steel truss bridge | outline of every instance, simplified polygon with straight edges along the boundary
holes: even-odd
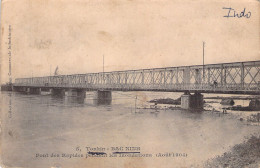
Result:
[[[173,67],[159,68],[145,69],[120,71],[93,73],[66,75],[51,76],[27,78],[21,78],[15,79],[14,87],[24,87],[47,88],[83,89],[90,90],[96,90],[139,91],[158,91],[181,92],[189,91],[189,92],[212,93],[248,94],[260,94],[260,61],[251,61],[249,62],[239,62],[214,64],[187,66]]]

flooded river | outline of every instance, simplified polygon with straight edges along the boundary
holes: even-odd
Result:
[[[87,92],[84,100],[71,97],[60,98],[49,95],[28,95],[12,92],[1,92],[1,160],[4,165],[11,167],[39,168],[46,167],[50,168],[73,167],[77,168],[86,167],[118,167],[122,168],[137,167],[170,167],[190,167],[201,164],[207,160],[228,151],[233,146],[244,141],[245,137],[259,131],[259,126],[246,125],[245,123],[221,114],[206,112],[196,112],[185,110],[172,110],[166,109],[162,104],[162,109],[157,112],[153,109],[141,109],[150,105],[147,101],[156,98],[176,98],[180,97],[182,93],[147,92],[112,92],[112,103],[104,104],[100,104],[93,100],[95,92]],[[110,155],[114,152],[120,151],[126,152],[126,147],[136,147],[129,150],[144,155],[140,157]],[[88,152],[94,152],[98,151],[107,153],[107,157],[103,157],[102,155],[88,156]],[[248,105],[249,101],[238,100],[235,105]],[[217,109],[222,109],[218,103],[211,103],[210,105]]]

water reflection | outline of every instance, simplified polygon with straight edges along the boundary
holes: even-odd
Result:
[[[149,113],[157,118],[160,112],[158,111],[152,111]]]
[[[81,97],[66,97],[64,98],[65,102],[64,100],[65,104],[84,104],[85,102],[85,98]]]
[[[182,115],[183,115],[183,117],[191,118],[192,119],[197,120],[201,120],[203,117],[203,110],[180,110]]]
[[[93,99],[93,104],[97,106],[106,105],[111,105],[112,101],[112,99],[104,99],[106,98],[102,99],[103,98],[99,99]]]
[[[76,104],[81,105],[79,104],[83,105],[85,103],[85,99],[84,97],[70,96],[62,96],[56,95],[52,95],[51,94],[49,103],[52,104],[58,104],[73,105],[78,105]]]
[[[116,145],[123,146],[127,145],[140,146],[143,153],[170,152],[185,152],[189,154],[189,158],[184,159],[180,158],[180,162],[184,162],[193,164],[195,160],[202,161],[219,154],[226,152],[229,147],[242,141],[243,137],[250,134],[259,128],[250,127],[242,124],[238,121],[229,119],[220,113],[207,113],[199,111],[183,110],[171,110],[163,107],[157,111],[148,107],[146,108],[139,108],[147,104],[147,101],[154,98],[169,97],[173,98],[179,96],[171,93],[164,93],[138,92],[139,96],[136,102],[135,92],[129,92],[113,94],[113,101],[108,99],[94,99],[94,92],[87,92],[85,99],[77,97],[63,97],[47,95],[28,95],[1,93],[0,95],[3,101],[1,108],[2,113],[1,118],[3,125],[2,137],[1,141],[2,145],[2,158],[7,166],[14,167],[22,167],[35,168],[50,167],[58,163],[63,163],[64,167],[75,167],[78,163],[83,164],[77,167],[91,167],[90,163],[90,159],[49,159],[35,159],[35,153],[56,153],[73,153],[76,146],[87,146],[85,145],[110,147]],[[124,160],[120,158],[111,163],[111,158],[103,158],[108,167],[113,167],[115,163],[123,167]],[[160,165],[151,165],[158,162],[157,158],[142,158],[147,164],[152,163],[147,167],[160,167]],[[169,158],[164,158],[170,167],[177,164],[177,159]],[[8,110],[11,103],[12,118],[8,118]]]

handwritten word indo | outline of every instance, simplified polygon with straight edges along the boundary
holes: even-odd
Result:
[[[241,17],[250,18],[251,16],[251,12],[249,11],[247,12],[245,7],[243,10],[244,11],[238,12],[234,9],[230,7],[231,8],[223,7],[223,9],[227,11],[227,15],[226,15],[222,17],[232,18],[230,17],[237,18],[243,18]]]

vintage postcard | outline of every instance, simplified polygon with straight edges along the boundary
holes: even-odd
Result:
[[[204,168],[260,168],[260,12],[260,2],[256,0],[1,0],[1,71],[0,114],[0,168]]]

